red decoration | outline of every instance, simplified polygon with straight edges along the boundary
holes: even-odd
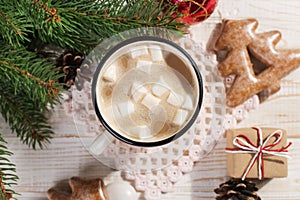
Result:
[[[182,17],[178,19],[178,21],[191,25],[198,23],[208,18],[213,12],[217,4],[217,0],[165,0],[166,2],[174,4],[178,4],[178,9],[176,10],[184,15]]]

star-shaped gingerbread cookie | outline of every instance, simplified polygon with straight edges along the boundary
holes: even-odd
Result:
[[[69,180],[69,184],[71,188],[71,193],[65,191],[61,191],[57,189],[53,188],[49,189],[48,192],[48,199],[51,200],[107,200],[108,198],[106,191],[106,188],[103,181],[99,178],[90,180],[85,180],[78,177],[73,177]]]

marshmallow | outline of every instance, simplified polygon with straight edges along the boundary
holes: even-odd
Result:
[[[134,49],[131,50],[131,57],[134,58],[135,58],[139,56],[148,55],[148,50],[146,46],[144,47],[142,47]]]
[[[130,103],[132,102],[130,101],[126,102],[123,102],[117,105],[118,106],[118,110],[121,116],[121,117],[125,117],[129,115],[134,112],[134,104]],[[117,110],[113,108],[113,111]]]
[[[188,109],[189,110],[193,110],[193,102],[191,96],[186,96],[186,98],[184,104],[183,103],[182,108]]]
[[[158,105],[161,100],[160,99],[156,97],[151,94],[147,94],[144,98],[141,103],[149,109],[151,109],[151,107]]]
[[[151,72],[151,67],[152,63],[151,61],[139,60],[138,60],[136,64],[137,69],[138,69],[148,74],[152,73]]]
[[[171,92],[169,96],[168,97],[167,102],[172,105],[175,106],[180,106],[183,102],[184,98],[179,95],[175,94]]]
[[[104,80],[111,82],[115,82],[117,78],[117,66],[113,64],[111,66],[110,65],[106,71],[105,71],[103,76]]]
[[[162,85],[157,83],[153,85],[152,90],[153,94],[159,97],[161,97],[164,93],[168,91],[168,89]]]
[[[188,115],[188,111],[180,109],[178,109],[175,116],[173,120],[173,122],[175,125],[182,126],[187,119]]]
[[[147,138],[152,137],[151,130],[148,126],[142,125],[144,126],[136,126],[131,129],[130,128],[130,133],[131,133],[137,136],[142,139],[143,138]]]
[[[161,76],[159,82],[154,84],[152,88],[152,91],[154,95],[161,97],[164,93],[168,91],[168,88],[166,83]]]
[[[163,56],[161,47],[157,45],[150,45],[149,48],[151,55],[152,60],[155,61],[164,61],[164,57]]]
[[[146,88],[142,86],[143,85],[139,82],[134,82],[130,90],[130,96],[133,98],[134,102],[137,102],[148,92]]]

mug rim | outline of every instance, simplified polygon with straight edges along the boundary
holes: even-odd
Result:
[[[117,139],[121,141],[134,146],[145,147],[152,147],[164,145],[169,143],[181,137],[184,133],[188,131],[189,129],[194,123],[199,114],[203,101],[203,81],[202,76],[195,62],[191,56],[186,52],[187,51],[175,43],[166,39],[152,36],[139,36],[133,38],[127,39],[119,43],[112,48],[107,52],[105,54],[98,65],[93,75],[91,91],[92,97],[92,102],[97,116],[100,121],[106,130]],[[189,61],[194,71],[197,81],[199,90],[198,97],[197,105],[195,106],[195,110],[192,116],[188,122],[176,133],[162,140],[150,142],[146,142],[138,141],[123,136],[113,129],[106,121],[100,111],[97,101],[96,89],[98,81],[99,75],[103,67],[112,55],[118,50],[130,44],[137,42],[141,42],[142,41],[152,41],[161,43],[169,45],[180,51]]]

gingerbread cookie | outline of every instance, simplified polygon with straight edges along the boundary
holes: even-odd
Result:
[[[64,191],[59,190],[55,188],[51,188],[48,192],[48,199],[51,200],[107,200],[108,196],[106,192],[106,188],[103,181],[100,179],[85,180],[78,177],[73,177],[69,180],[69,184],[71,188],[72,192],[73,193],[71,193]]]
[[[276,92],[280,89],[280,79],[288,74],[295,69],[300,66],[300,50],[277,50],[275,47],[281,38],[281,33],[278,31],[273,31],[261,33],[255,33],[259,22],[255,19],[248,19],[244,20],[224,20],[221,33],[216,41],[215,48],[216,51],[226,51],[227,55],[223,61],[219,63],[218,68],[223,77],[228,77],[230,74],[235,76],[234,81],[230,88],[227,91],[227,106],[234,107],[242,103],[257,93],[262,99]],[[252,62],[253,58],[254,58],[263,64],[263,68],[255,68]]]

